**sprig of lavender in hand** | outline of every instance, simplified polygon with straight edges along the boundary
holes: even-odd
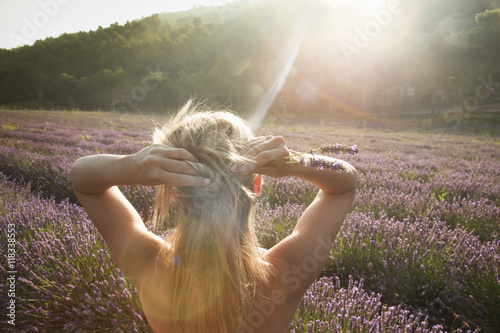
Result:
[[[289,159],[293,157],[298,156],[305,154],[309,154],[314,155],[315,152],[319,152],[322,154],[340,154],[345,153],[351,155],[359,154],[360,150],[356,145],[351,146],[337,143],[336,144],[324,145],[321,146],[317,149],[312,149],[307,152],[303,152],[291,155],[283,158],[284,159]],[[349,173],[349,170],[344,167],[343,163],[336,161],[331,161],[320,158],[311,157],[309,158],[301,158],[299,162],[294,162],[292,161],[283,163],[299,163],[304,166],[312,167],[318,170],[326,170],[335,171],[340,173],[344,171]]]
[[[320,146],[320,148],[316,150],[312,150],[308,153],[313,154],[314,151],[318,151],[322,154],[329,153],[333,153],[338,154],[345,153],[351,155],[359,154],[360,150],[356,145],[351,146],[337,143],[336,144],[324,145]]]

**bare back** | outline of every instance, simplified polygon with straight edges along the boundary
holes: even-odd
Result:
[[[239,322],[240,326],[238,333],[243,332],[247,333],[282,332],[287,332],[289,328],[301,299],[300,297],[291,298],[288,291],[283,283],[283,277],[282,270],[271,264],[271,278],[268,286],[262,286],[258,292],[262,297],[255,301],[251,312],[245,316],[245,318]],[[150,325],[155,332],[174,332],[174,323],[169,321],[168,306],[168,301],[164,296],[165,289],[157,283],[152,284],[148,283],[153,277],[155,269],[155,262],[151,261],[146,268],[147,272],[141,285],[137,286],[140,291],[140,297],[144,312]],[[158,282],[162,279],[154,279]],[[189,327],[188,321],[185,326]]]
[[[298,222],[292,234],[270,249],[263,253],[263,259],[269,263],[271,272],[269,284],[260,288],[259,292],[263,297],[255,300],[252,311],[241,321],[238,333],[271,333],[287,332],[304,294],[320,273],[330,256],[330,250],[334,240],[350,208],[354,195],[354,191],[340,195],[331,195],[320,191],[316,199],[306,210]],[[151,326],[158,332],[173,332],[172,323],[168,322],[168,314],[159,309],[168,309],[167,302],[163,297],[162,285],[148,283],[154,274],[155,261],[148,264],[142,285],[137,287],[141,290],[141,301],[146,315]]]

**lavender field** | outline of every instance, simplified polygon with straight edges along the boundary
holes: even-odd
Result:
[[[283,135],[293,150],[306,150],[328,143],[357,144],[363,151],[355,156],[342,156],[357,168],[359,174],[356,200],[335,243],[326,269],[305,295],[289,332],[500,332],[500,138],[499,134],[477,131],[463,133],[456,129],[439,129],[423,126],[404,127],[399,124],[377,128],[369,126],[347,126],[325,122],[325,125],[263,125],[258,134]],[[70,165],[80,156],[98,153],[130,154],[149,144],[153,121],[162,122],[166,117],[107,113],[0,111],[0,253],[2,258],[0,287],[1,331],[34,332],[151,332],[143,314],[136,290],[118,270],[100,236],[76,201],[69,178]],[[313,199],[318,189],[300,180],[265,178],[256,219],[257,234],[263,247],[271,247],[291,232],[302,211]],[[15,225],[15,326],[8,324],[9,291],[7,249],[9,225]],[[153,188],[124,186],[123,191],[146,220],[150,219]]]

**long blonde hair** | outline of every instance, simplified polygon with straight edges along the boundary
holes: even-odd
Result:
[[[237,149],[243,143],[255,136],[242,119],[226,111],[195,111],[199,107],[188,102],[172,120],[160,129],[156,129],[153,136],[154,142],[185,149],[194,155],[201,163],[189,163],[203,176],[212,180],[210,185],[203,187],[183,187],[168,185],[160,186],[157,191],[154,220],[158,223],[164,221],[173,205],[176,209],[177,225],[167,239],[166,246],[161,250],[157,264],[157,272],[164,276],[161,282],[166,284],[166,305],[165,314],[178,332],[238,332],[238,324],[251,309],[259,295],[258,288],[268,282],[268,265],[261,257],[253,224],[256,200],[253,190],[254,174],[235,174],[229,170],[228,164],[246,162]]]

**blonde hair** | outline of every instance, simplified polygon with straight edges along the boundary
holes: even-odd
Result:
[[[198,159],[199,163],[190,163],[202,176],[212,180],[210,185],[203,187],[186,187],[163,185],[158,188],[154,210],[156,223],[163,222],[173,205],[177,210],[177,225],[167,239],[168,247],[161,249],[156,271],[163,276],[162,283],[165,287],[167,308],[165,314],[177,332],[237,332],[239,323],[251,309],[252,305],[259,296],[258,289],[268,281],[268,265],[261,257],[253,224],[256,200],[252,187],[255,174],[235,174],[227,168],[230,163],[245,163],[245,158],[237,151],[241,144],[255,136],[241,118],[224,111],[213,112],[208,110],[194,112],[197,107],[190,100],[172,120],[160,129],[156,129],[153,136],[154,142],[185,149]]]

